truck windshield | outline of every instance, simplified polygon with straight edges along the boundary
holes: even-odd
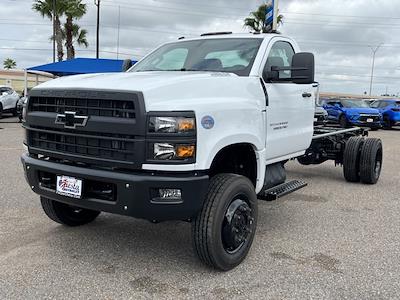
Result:
[[[226,38],[222,39],[207,39],[188,41],[184,41],[167,44],[156,50],[132,68],[129,72],[160,71],[198,71],[225,72],[234,73],[240,76],[248,76],[250,72],[259,48],[262,42],[261,38]]]

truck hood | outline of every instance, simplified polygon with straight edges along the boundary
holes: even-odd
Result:
[[[244,98],[248,100],[255,98],[260,99],[260,91],[259,79],[256,77],[240,77],[235,74],[230,73],[212,72],[201,72],[162,71],[158,72],[137,72],[93,74],[79,75],[64,77],[49,81],[38,86],[34,89],[78,89],[101,90],[130,91],[142,92],[144,96],[147,111],[158,110],[193,110],[193,106],[197,103],[209,104],[218,99],[230,99],[231,102]],[[257,85],[257,88],[248,85]]]

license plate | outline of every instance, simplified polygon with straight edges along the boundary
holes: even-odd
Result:
[[[82,192],[82,180],[73,177],[65,176],[57,176],[56,191],[57,194],[74,198],[81,198]]]
[[[374,120],[372,118],[368,118],[367,121],[369,123],[373,122]]]

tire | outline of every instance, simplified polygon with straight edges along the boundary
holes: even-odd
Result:
[[[361,150],[360,163],[360,178],[362,183],[369,184],[375,184],[379,179],[382,168],[383,156],[383,149],[381,140],[376,138],[367,138],[364,143]]]
[[[0,119],[2,119],[3,111],[3,107],[1,103],[0,104]]]
[[[345,115],[341,115],[339,119],[339,123],[342,128],[348,128],[349,126],[349,124]]]
[[[216,269],[223,271],[231,270],[242,262],[248,254],[254,238],[257,222],[257,214],[258,212],[257,199],[253,184],[246,177],[233,174],[219,174],[211,179],[207,195],[201,211],[192,223],[192,238],[195,251],[202,262]]]
[[[361,137],[350,137],[346,143],[345,149],[343,155],[343,171],[346,181],[351,182],[360,182],[360,151],[365,140]]]
[[[17,100],[15,107],[12,111],[12,113],[13,117],[19,116],[18,115],[18,111],[17,104],[18,106],[18,102]]]
[[[49,218],[54,221],[63,225],[70,226],[79,226],[87,224],[95,220],[100,213],[101,212],[91,210],[74,207],[69,205],[51,200],[47,198],[41,197],[41,204],[44,211]]]
[[[384,122],[383,120],[384,128],[387,129],[392,129],[393,124],[392,123],[389,117],[390,116],[384,116]]]

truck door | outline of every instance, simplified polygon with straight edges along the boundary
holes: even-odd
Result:
[[[279,71],[279,80],[271,81],[263,77],[268,95],[268,103],[266,109],[266,153],[267,161],[279,160],[279,158],[295,157],[302,154],[310,145],[313,133],[313,124],[315,109],[315,103],[314,90],[317,86],[313,87],[313,84],[296,84],[287,80],[291,78],[291,71]],[[289,41],[277,40],[269,47],[268,54],[264,67],[270,72],[272,66],[283,67],[291,67],[292,59],[295,52],[293,46]]]

